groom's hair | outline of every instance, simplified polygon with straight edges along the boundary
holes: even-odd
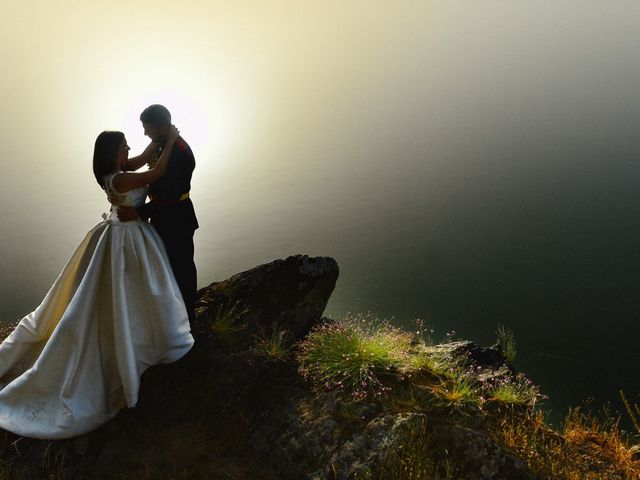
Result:
[[[168,109],[162,105],[158,104],[154,104],[144,109],[140,116],[140,121],[144,123],[148,123],[154,125],[167,125],[171,124],[171,115]]]
[[[123,133],[118,131],[103,131],[97,138],[95,142],[93,160],[93,171],[97,181],[101,188],[105,189],[104,181],[104,177],[114,171],[118,149],[125,137]]]

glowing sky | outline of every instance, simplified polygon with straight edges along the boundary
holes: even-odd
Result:
[[[0,42],[4,66],[0,84],[3,97],[4,128],[0,135],[12,156],[40,158],[45,142],[59,159],[63,150],[71,149],[68,162],[82,162],[98,132],[105,128],[124,129],[133,147],[145,145],[137,124],[137,113],[150,102],[161,101],[170,105],[176,121],[201,155],[213,154],[222,163],[225,156],[248,149],[267,151],[288,146],[335,146],[340,143],[377,150],[375,139],[400,143],[392,146],[415,152],[417,133],[441,133],[484,118],[507,123],[519,114],[510,100],[527,109],[540,109],[559,100],[570,104],[573,97],[595,101],[599,98],[584,91],[611,82],[632,80],[632,76],[620,77],[619,68],[636,66],[634,44],[638,7],[632,2],[530,2],[332,1],[221,1],[145,2],[141,1],[85,2],[67,0],[4,2]],[[630,88],[626,82],[611,89]],[[27,143],[39,150],[25,151]]]
[[[639,35],[640,3],[631,1],[429,1],[425,0],[233,1],[27,1],[3,2],[0,35],[2,116],[0,161],[4,172],[0,203],[8,228],[1,247],[27,259],[50,260],[52,273],[79,240],[69,232],[83,232],[107,205],[89,170],[94,139],[103,129],[123,129],[134,152],[147,144],[138,122],[139,111],[150,103],[165,103],[173,112],[174,120],[195,151],[198,164],[192,192],[202,218],[196,255],[202,260],[216,255],[215,266],[202,265],[203,277],[224,276],[264,260],[316,247],[319,254],[340,255],[359,266],[370,252],[383,250],[399,238],[392,256],[399,268],[422,267],[422,260],[395,256],[429,243],[453,246],[484,231],[486,209],[507,221],[521,203],[536,215],[546,207],[543,197],[562,203],[594,179],[610,179],[599,171],[603,161],[633,168],[640,85]],[[46,232],[48,252],[36,239],[52,216],[57,224]],[[565,183],[564,191],[547,192],[541,189]],[[297,236],[303,230],[316,244]],[[619,178],[632,179],[629,171]]]
[[[599,389],[612,399],[620,388],[637,384],[634,376],[625,374],[638,332],[640,180],[640,3],[635,0],[345,0],[183,1],[0,0],[1,183],[0,302],[8,322],[38,304],[76,245],[108,206],[90,171],[93,142],[102,129],[123,129],[135,153],[146,144],[137,116],[150,103],[165,103],[197,157],[192,193],[201,226],[195,237],[200,286],[270,260],[297,253],[334,256],[342,271],[328,313],[355,305],[406,320],[420,316],[443,331],[453,329],[481,343],[489,343],[497,321],[513,328],[530,360],[525,369],[564,396],[568,376],[575,382],[570,389],[579,398]],[[591,355],[594,337],[604,346],[597,358],[618,362],[593,386],[580,360]],[[563,356],[576,368],[571,374],[555,363]]]

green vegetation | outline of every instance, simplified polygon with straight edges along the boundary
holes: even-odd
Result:
[[[516,346],[515,336],[512,330],[508,328],[503,325],[499,325],[496,331],[498,345],[509,364],[513,364],[517,353]]]
[[[308,395],[300,402],[298,414],[304,419],[329,418],[335,426],[336,434],[348,438],[366,431],[370,420],[381,420],[400,413],[418,421],[406,422],[393,431],[393,448],[384,445],[376,454],[375,470],[362,469],[353,477],[362,480],[458,480],[468,477],[456,462],[457,457],[441,439],[454,427],[476,433],[485,442],[490,440],[505,451],[522,460],[537,477],[558,480],[627,480],[640,478],[640,406],[619,393],[636,431],[635,437],[620,428],[620,419],[606,410],[597,415],[577,409],[570,410],[560,430],[552,426],[539,403],[544,397],[536,386],[522,374],[516,374],[509,368],[482,368],[472,362],[462,342],[432,343],[432,333],[420,320],[411,332],[406,332],[371,314],[353,314],[320,324],[303,341],[293,344],[291,335],[277,325],[257,337],[247,335],[246,308],[237,303],[222,306],[207,324],[214,344],[228,350],[249,349],[251,362],[263,359],[281,361],[298,360],[297,369],[318,395]],[[204,478],[271,479],[267,468],[251,457],[250,439],[254,427],[244,407],[231,401],[219,387],[220,377],[206,377],[198,386],[198,392],[217,403],[201,412],[196,424],[184,426],[186,434],[179,435],[172,429],[148,431],[145,422],[127,422],[127,432],[140,443],[188,461],[157,463],[153,456],[140,458],[126,474],[115,477],[124,480],[159,478]],[[0,480],[40,478],[62,479],[70,457],[76,449],[72,440],[51,443],[44,453],[40,465],[32,466],[0,458]],[[502,351],[510,362],[515,355],[514,333],[499,326],[498,338]],[[327,409],[327,391],[337,391],[334,411]],[[239,457],[257,462],[246,468],[237,466]],[[293,362],[279,364],[268,362],[276,371],[293,366]],[[6,434],[5,447],[12,445],[13,436]],[[259,468],[266,468],[260,475],[255,474]],[[153,409],[146,416],[154,419]]]
[[[481,398],[478,388],[473,378],[463,375],[459,375],[449,379],[443,379],[438,386],[436,385],[431,388],[431,393],[436,397],[435,404],[446,407],[450,407],[462,413],[467,413],[469,408],[476,409],[480,406]]]
[[[544,397],[536,386],[522,374],[514,374],[507,368],[487,373],[472,364],[453,342],[434,345],[420,322],[411,335],[370,315],[350,315],[318,327],[300,345],[298,356],[301,374],[311,382],[316,391],[339,390],[354,401],[380,401],[388,412],[426,412],[435,424],[455,423],[461,425],[470,425],[489,436],[494,442],[523,460],[536,475],[557,480],[626,480],[640,477],[640,447],[632,443],[629,435],[620,429],[618,419],[606,411],[599,417],[575,409],[570,411],[560,432],[554,429],[538,406]],[[380,464],[379,471],[366,473],[357,478],[375,479],[392,478],[399,480],[452,479],[460,477],[448,462],[446,452],[429,442],[430,429],[423,426],[407,434],[406,443],[400,449],[389,452]],[[500,325],[497,332],[499,345],[508,362],[512,363],[516,354],[514,332]],[[640,434],[640,407],[629,403],[621,392],[623,400],[636,428]]]
[[[213,334],[215,342],[226,351],[235,351],[243,348],[246,343],[246,334],[247,326],[244,320],[244,316],[248,313],[248,309],[238,302],[220,306],[215,316],[209,325],[209,331]]]
[[[394,327],[384,320],[379,320],[369,314],[346,315],[341,321],[321,325],[309,334],[300,344],[297,358],[300,363],[300,372],[306,379],[310,379],[317,390],[328,389],[339,389],[347,391],[357,398],[362,398],[368,395],[379,395],[388,389],[384,384],[389,377],[402,377],[402,368],[407,366],[412,335]]]
[[[257,354],[266,358],[276,360],[283,361],[288,360],[291,354],[290,344],[291,344],[289,333],[285,330],[281,329],[275,324],[274,324],[270,335],[255,336],[256,342],[252,350]]]
[[[437,377],[453,377],[455,372],[459,370],[458,368],[453,366],[453,360],[444,355],[441,355],[437,350],[413,352],[408,358],[404,366],[405,372],[411,374],[421,373],[422,374],[430,374]]]
[[[537,402],[541,397],[538,387],[532,384],[533,383],[522,374],[518,374],[514,377],[503,377],[493,386],[488,388],[489,394],[488,400],[496,401],[509,405],[525,405],[533,408]]]

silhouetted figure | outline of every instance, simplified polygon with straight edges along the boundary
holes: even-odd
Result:
[[[179,137],[176,141],[170,156],[167,170],[164,176],[150,186],[149,193],[151,201],[136,209],[139,217],[143,220],[149,220],[164,242],[175,277],[183,297],[191,325],[196,316],[194,311],[197,291],[197,272],[194,261],[194,248],[193,237],[198,224],[193,205],[189,195],[192,174],[195,167],[195,160],[192,151],[183,138]],[[141,113],[140,117],[145,133],[158,147],[158,155],[163,150],[171,123],[171,114],[165,106],[155,104],[148,107]],[[122,217],[131,218],[131,212],[122,212]]]

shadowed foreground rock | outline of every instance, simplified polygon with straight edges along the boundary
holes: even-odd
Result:
[[[274,324],[289,331],[292,343],[305,336],[317,321],[332,321],[321,317],[338,278],[338,266],[332,258],[297,255],[253,268],[201,289],[194,329],[196,344],[188,355],[174,364],[152,367],[143,375],[139,403],[135,409],[123,410],[115,419],[96,431],[71,440],[47,441],[22,438],[7,432],[1,434],[0,478],[41,478],[96,479],[107,478],[301,480],[372,478],[389,453],[407,444],[408,437],[423,443],[429,437],[437,438],[442,452],[448,452],[460,478],[485,479],[534,479],[519,460],[504,452],[481,432],[440,419],[436,424],[426,413],[397,413],[386,411],[380,401],[347,402],[338,392],[314,394],[302,380],[295,359],[273,360],[250,347],[230,352],[212,331],[211,325],[235,305],[242,305],[242,335],[249,339],[269,331]],[[474,359],[494,371],[505,366],[498,351],[487,349],[481,350],[469,343],[457,343],[451,349],[466,349]]]
[[[246,307],[249,312],[242,318],[248,325],[249,333],[256,333],[262,329],[268,328],[275,323],[284,327],[299,338],[307,334],[315,321],[321,317],[338,278],[338,266],[334,259],[327,257],[311,257],[298,255],[289,257],[285,260],[277,260],[237,274],[224,281],[213,283],[199,291],[200,298],[197,304],[198,315],[202,324],[214,318],[221,308],[236,304]]]

